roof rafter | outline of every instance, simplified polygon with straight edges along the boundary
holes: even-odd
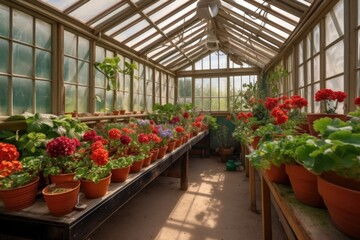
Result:
[[[62,12],[67,15],[77,9],[82,6],[86,3],[90,1],[91,0],[81,0],[77,2],[67,8]]]

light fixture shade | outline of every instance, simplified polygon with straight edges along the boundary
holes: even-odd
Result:
[[[219,0],[199,0],[199,1],[197,4],[197,10],[196,15],[198,18],[209,19],[213,18],[214,17],[218,14],[219,9],[221,6],[221,1]]]
[[[218,48],[218,42],[206,42],[206,44],[205,45],[208,50],[217,50]]]

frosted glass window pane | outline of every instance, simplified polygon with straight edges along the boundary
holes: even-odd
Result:
[[[227,95],[227,79],[225,78],[220,78],[220,95],[218,96],[222,97],[226,97]]]
[[[311,56],[311,34],[310,32],[307,36],[306,41],[306,59],[309,59]]]
[[[50,50],[51,48],[51,25],[41,20],[37,19],[36,20],[36,31],[35,29],[36,35],[36,46]]]
[[[13,11],[13,39],[21,41],[27,43],[32,44],[33,42],[33,17],[29,15],[15,9]]]
[[[209,110],[210,110],[211,103],[210,102],[210,98],[205,98],[204,97],[203,102],[202,110],[206,110],[204,111]]]
[[[146,82],[146,86],[147,84],[146,89],[146,94],[148,95],[152,95],[153,93],[152,94],[153,88],[153,83],[151,82]]]
[[[301,64],[303,61],[303,42],[300,42],[299,46],[298,44],[298,64]]]
[[[211,95],[212,97],[216,97],[220,95],[218,95],[219,89],[219,79],[217,78],[211,78]]]
[[[357,96],[360,96],[360,71],[357,71]]]
[[[156,82],[155,87],[155,96],[158,97],[160,96],[160,84],[157,84]]]
[[[320,50],[320,28],[319,24],[315,26],[313,32],[313,54],[318,53]]]
[[[8,73],[9,71],[9,42],[5,40],[1,39],[0,40],[0,47],[1,51],[0,58],[0,72]]]
[[[133,107],[134,111],[137,111],[139,108],[139,95],[135,94],[137,95],[134,95],[133,103]]]
[[[112,107],[113,96],[113,92],[111,89],[110,91],[106,91],[106,111],[109,112],[107,111],[111,111],[113,110]]]
[[[162,85],[161,90],[161,94],[162,98],[166,98],[167,90],[167,86],[166,85]]]
[[[147,96],[146,99],[146,111],[151,113],[152,112],[153,102],[152,96]]]
[[[125,75],[125,89],[124,87],[125,91],[130,91],[131,79],[129,75]]]
[[[64,53],[67,55],[71,56],[76,57],[76,39],[76,35],[70,32],[66,31],[64,31]]]
[[[328,45],[343,35],[344,31],[344,16],[343,0],[339,1],[334,7],[332,11],[327,14],[325,19],[326,45]],[[339,26],[339,28],[336,27]]]
[[[342,75],[335,78],[328,80],[325,84],[326,88],[329,88],[338,91],[344,91],[344,76]],[[338,106],[336,113],[344,113],[344,103],[339,103]]]
[[[215,52],[210,55],[211,59],[211,69],[217,69],[219,68],[218,57],[217,52]]]
[[[211,69],[210,68],[210,58],[211,57],[207,56],[202,59],[203,65],[202,69],[205,70]]]
[[[219,53],[219,67],[220,69],[224,69],[227,68],[227,56],[223,53]]]
[[[78,68],[79,73],[78,76],[78,83],[81,84],[85,85],[89,85],[89,64],[87,62],[79,61],[78,64],[79,65]]]
[[[308,61],[307,64],[307,73],[306,77],[307,76],[305,80],[306,84],[310,84],[312,82],[312,78],[311,73],[312,72],[311,65],[311,61]]]
[[[340,73],[344,72],[344,45],[343,41],[341,41],[337,43],[337,44],[326,50],[326,78],[333,76]]]
[[[201,60],[197,62],[195,64],[195,70],[202,70],[202,61]]]
[[[101,102],[96,101],[96,98],[95,101],[95,112],[105,112],[105,90],[101,89],[95,88],[95,96],[98,96],[101,100]]]
[[[320,113],[320,104],[321,106],[320,102],[318,102],[314,101],[314,111],[312,112],[316,113]],[[318,83],[316,84],[314,84],[314,91],[313,98],[314,100],[314,96],[317,91],[320,90],[320,84]]]
[[[145,80],[141,79],[139,81],[139,93],[143,94],[144,92],[144,81]]]
[[[33,112],[33,97],[32,90],[33,88],[31,79],[17,78],[13,78],[13,113],[16,114],[20,114],[26,112]]]
[[[136,78],[134,78],[133,81],[133,86],[134,92],[138,93],[138,92],[139,82],[138,84],[139,80]]]
[[[76,60],[71,58],[65,57],[64,58],[64,80],[65,82],[69,82],[76,83],[77,79],[76,78]],[[70,112],[74,110],[74,109],[70,111]]]
[[[37,81],[35,82],[36,96],[36,112],[45,113],[51,113],[51,82],[45,81]]]
[[[65,89],[65,112],[73,112],[75,109],[76,111],[76,89],[75,85],[70,85],[66,84],[64,85]]]
[[[11,34],[9,34],[10,30],[10,24],[9,26],[10,20],[9,8],[6,6],[0,4],[0,35],[3,36],[7,37]]]
[[[206,96],[204,97],[210,96],[210,88],[211,90],[210,85],[211,87],[210,83],[210,79],[208,78],[204,78],[203,81],[203,83],[202,96]]]
[[[130,98],[130,94],[129,93],[125,93],[125,101],[123,103],[123,108],[127,110],[130,110],[130,100],[129,102]]]
[[[79,85],[78,90],[78,112],[83,112],[81,113],[88,112],[89,112],[88,108],[89,102],[89,88],[87,87],[80,87]]]
[[[9,99],[9,78],[5,76],[1,76],[0,74],[0,115],[9,115],[9,107],[8,109],[9,101],[8,103]]]
[[[51,54],[48,52],[36,49],[36,77],[38,77],[47,79],[51,79]]]
[[[227,98],[220,98],[220,109],[218,110],[223,111],[227,111],[228,110],[227,103]]]
[[[211,110],[214,111],[218,111],[219,107],[219,99],[217,98],[212,98],[211,101]]]
[[[310,103],[313,101],[313,96],[310,85],[308,88],[307,86],[307,96],[306,98],[309,104],[308,103],[308,107],[307,111],[309,112],[312,112],[312,108]]]
[[[79,37],[78,56],[80,59],[89,60],[90,46],[89,40],[85,39],[81,37]]]
[[[304,68],[302,65],[300,68],[299,66],[298,77],[298,86],[300,87],[304,86]]]
[[[320,57],[319,55],[317,56],[313,59],[314,71],[314,80],[313,78],[314,82],[321,80],[320,79]]]
[[[14,74],[16,74],[28,76],[32,76],[33,68],[33,51],[31,47],[25,46],[21,44],[14,43],[13,46],[13,70]]]

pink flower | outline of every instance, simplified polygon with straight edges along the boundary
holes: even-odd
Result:
[[[91,141],[93,140],[96,135],[97,137],[97,132],[94,130],[90,130],[86,132],[85,133],[83,137],[84,141]]]
[[[74,140],[67,137],[61,136],[63,137],[59,137],[52,140],[47,144],[46,149],[47,153],[52,157],[67,156],[71,155],[75,152],[77,144],[77,141],[74,141]]]

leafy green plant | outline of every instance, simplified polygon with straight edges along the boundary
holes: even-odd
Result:
[[[282,65],[277,65],[273,70],[268,73],[267,78],[267,84],[269,88],[270,92],[270,96],[274,97],[279,95],[279,85],[281,84],[281,80],[289,75],[289,73],[286,68]]]
[[[135,156],[124,156],[116,159],[110,159],[109,164],[112,170],[113,169],[120,168],[124,168],[129,166],[134,162],[135,158]]]

